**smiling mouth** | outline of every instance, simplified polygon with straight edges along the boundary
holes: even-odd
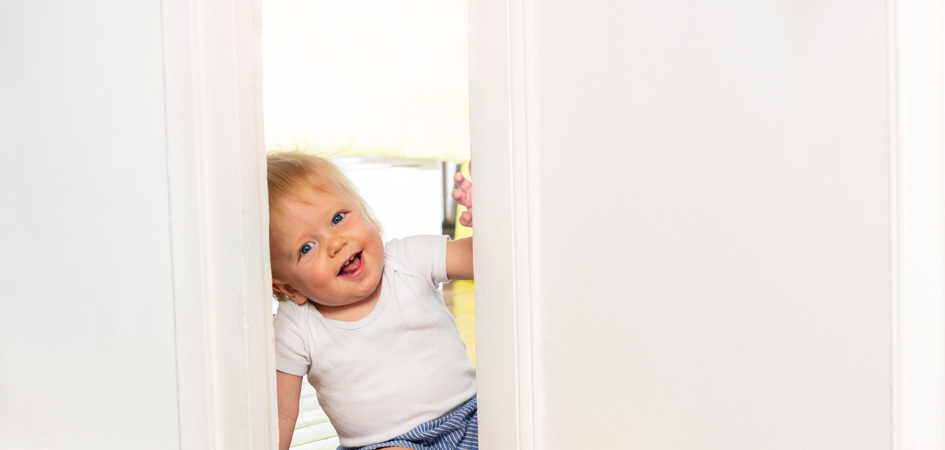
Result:
[[[362,260],[362,252],[358,252],[350,257],[348,261],[346,261],[339,271],[338,276],[354,276],[358,275],[361,271],[363,267]]]

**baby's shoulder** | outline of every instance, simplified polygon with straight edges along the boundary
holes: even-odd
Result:
[[[445,268],[446,260],[446,243],[449,236],[423,235],[418,235],[390,241],[385,248],[385,273],[394,272],[405,274],[420,281],[424,287],[436,288],[438,284],[447,281]]]
[[[292,301],[287,301],[280,302],[273,320],[273,325],[276,330],[281,330],[301,327],[305,320],[307,313],[307,308],[308,304],[300,305]]]
[[[434,253],[445,250],[446,243],[449,237],[445,235],[416,235],[405,237],[392,239],[385,244],[385,256],[403,259],[408,259],[414,255]]]

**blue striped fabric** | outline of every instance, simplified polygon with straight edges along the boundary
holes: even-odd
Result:
[[[345,447],[339,446],[337,450],[370,450],[388,447],[403,447],[415,450],[478,450],[478,428],[477,397],[474,396],[454,412],[445,416],[423,424],[404,434],[387,441],[362,447]]]

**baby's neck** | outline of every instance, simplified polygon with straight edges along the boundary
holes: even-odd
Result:
[[[382,278],[377,287],[371,295],[361,300],[347,305],[337,306],[329,306],[323,305],[313,302],[316,308],[321,314],[325,318],[338,321],[353,322],[362,319],[367,316],[372,312],[378,301],[381,290],[381,285],[383,280]]]

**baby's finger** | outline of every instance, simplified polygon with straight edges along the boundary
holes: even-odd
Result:
[[[454,189],[452,192],[452,196],[455,202],[469,208],[472,206],[471,199],[471,193],[458,189]]]
[[[469,180],[464,177],[461,173],[457,172],[454,176],[454,181],[457,186],[461,189],[465,191],[469,190],[471,183]]]
[[[463,211],[460,215],[460,224],[467,227],[471,227],[472,225],[473,220],[472,219],[472,215],[471,211]]]

